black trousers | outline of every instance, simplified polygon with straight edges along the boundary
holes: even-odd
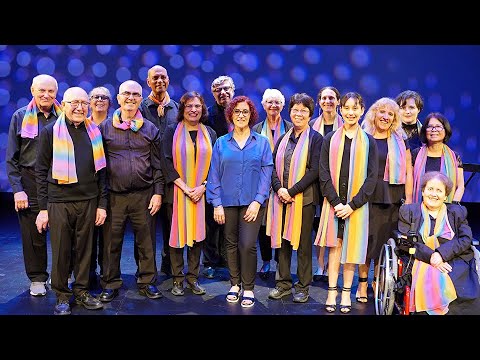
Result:
[[[19,221],[21,234],[24,263],[26,273],[31,282],[46,282],[49,276],[47,269],[47,239],[46,232],[39,233],[36,227],[35,221],[39,212],[35,174],[32,169],[22,168],[20,171],[22,178],[22,185],[28,197],[29,208],[17,212]]]
[[[152,245],[154,253],[155,254],[157,253],[156,248],[156,226],[157,218],[159,215],[159,213],[163,207],[163,204],[159,211],[154,215],[152,220],[150,224],[151,237],[152,241]],[[136,272],[136,276],[138,279],[139,267],[139,254],[138,249],[137,242],[134,238],[134,257],[137,268]],[[156,256],[155,255],[154,262],[154,269],[155,277],[154,282],[156,282],[158,270],[157,272]]]
[[[179,283],[183,283],[184,279],[186,278],[188,284],[192,284],[199,279],[198,278],[200,265],[201,252],[204,240],[199,242],[194,241],[193,247],[185,246],[182,248],[175,248],[168,245],[169,237],[167,240],[167,245],[169,250],[173,281]],[[173,204],[164,204],[167,216],[171,225],[173,215]],[[186,277],[184,272],[184,249],[187,248],[187,272]]]
[[[103,248],[104,244],[103,235],[103,226],[95,226],[94,229],[92,249],[92,253],[90,271],[90,276],[96,276],[96,271],[98,265],[100,268],[100,275],[103,275]]]
[[[265,208],[261,207],[258,213],[256,220],[252,222],[246,222],[243,218],[247,210],[248,206],[240,206],[236,207],[224,207],[225,217],[225,238],[229,273],[231,285],[238,285],[242,284],[244,290],[253,290],[257,264],[257,250],[256,243]]]
[[[297,250],[297,273],[298,281],[295,285],[296,291],[308,292],[312,279],[312,229],[315,211],[315,206],[311,204],[309,205],[303,206],[302,215],[302,222],[299,246]],[[282,244],[279,250],[279,258],[278,267],[279,271],[276,285],[284,289],[289,289],[292,287],[291,260],[293,249],[289,240],[282,239]],[[284,221],[285,215],[285,206],[282,221]]]
[[[265,225],[261,225],[259,231],[258,240],[262,261],[271,261],[272,259],[271,237],[266,235],[266,227]],[[278,249],[274,249],[274,259],[277,263],[278,261]]]
[[[69,300],[72,294],[72,292],[68,287],[68,280],[70,272],[71,256],[75,256],[73,269],[75,280],[73,286],[73,294],[76,298],[88,290],[90,265],[92,249],[94,225],[98,200],[95,198],[89,200],[72,202],[58,203],[48,203],[48,210],[50,233],[50,237],[52,252],[52,280],[51,285],[59,300]]]
[[[139,259],[137,284],[140,289],[154,282],[156,277],[155,268],[155,250],[153,246],[152,233],[152,224],[154,217],[150,215],[150,211],[148,207],[151,198],[153,194],[153,186],[147,189],[125,193],[118,193],[110,192],[110,201],[106,220],[103,226],[104,236],[104,256],[103,265],[104,273],[101,279],[102,288],[117,289],[121,287],[123,283],[120,266],[123,243],[127,221],[130,221],[134,235],[134,240],[137,247]]]
[[[203,245],[203,263],[205,267],[224,267],[227,263],[227,256],[225,242],[224,225],[221,225],[216,222],[213,217],[213,205],[206,203],[206,238]]]

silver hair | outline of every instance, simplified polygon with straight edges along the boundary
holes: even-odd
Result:
[[[212,81],[211,87],[212,93],[214,89],[221,84],[222,84],[227,81],[230,83],[230,87],[231,85],[233,92],[235,89],[235,85],[232,78],[231,77],[226,75],[223,75],[218,77]]]
[[[283,106],[284,104],[285,106],[285,98],[283,94],[277,89],[272,89],[268,88],[270,89],[266,89],[263,95],[261,103],[264,104],[269,100],[271,99],[280,100]]]

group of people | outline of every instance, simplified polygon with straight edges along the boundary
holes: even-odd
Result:
[[[120,84],[116,97],[119,107],[109,116],[113,99],[107,87],[97,87],[88,93],[80,87],[67,88],[60,103],[56,100],[58,85],[54,77],[42,73],[32,80],[32,101],[12,115],[7,152],[7,170],[20,223],[26,273],[31,282],[30,295],[45,296],[48,281],[46,235],[49,230],[52,252],[51,286],[57,297],[54,314],[71,314],[70,298],[87,309],[99,309],[116,297],[123,283],[120,262],[127,221],[133,228],[138,294],[157,300],[163,296],[157,287],[156,218],[162,229],[161,271],[173,277],[172,295],[183,296],[186,288],[198,296],[207,293],[199,281],[202,252],[205,277],[213,278],[218,267],[228,267],[231,288],[226,292],[226,301],[249,308],[255,305],[254,285],[257,272],[257,238],[262,260],[259,276],[265,280],[269,275],[272,257],[276,260],[275,285],[268,298],[278,300],[293,293],[293,302],[307,303],[312,280],[329,281],[325,312],[336,312],[339,289],[341,294],[340,313],[351,312],[351,291],[355,271],[358,267],[357,302],[367,303],[368,273],[372,263],[377,274],[379,253],[394,229],[404,232],[415,218],[420,241],[416,245],[412,287],[412,313],[478,313],[479,286],[465,209],[459,205],[464,189],[461,157],[446,144],[453,133],[446,117],[440,113],[430,113],[422,124],[417,116],[424,106],[420,94],[407,90],[395,98],[382,97],[367,109],[361,94],[349,91],[343,95],[331,85],[320,89],[316,101],[306,93],[294,93],[287,104],[289,119],[281,119],[286,97],[277,89],[265,89],[262,100],[264,121],[249,96],[234,96],[235,86],[231,76],[219,76],[210,85],[216,103],[208,108],[201,93],[188,90],[177,102],[168,96],[169,77],[166,69],[157,64],[149,69],[146,81],[151,93],[144,99],[142,85],[131,79]],[[99,280],[103,292],[96,298],[90,294],[91,283]],[[297,253],[297,283],[292,280],[292,251]],[[317,270],[313,272],[313,244],[316,248]],[[342,264],[342,289],[337,286]],[[322,109],[318,117],[314,117],[316,104]],[[436,296],[439,287],[445,296]],[[184,248],[188,265],[184,267]],[[76,281],[69,284],[71,273]]]

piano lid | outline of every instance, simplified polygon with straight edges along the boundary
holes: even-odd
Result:
[[[480,172],[480,164],[470,163],[463,163],[463,167],[464,171],[466,171],[474,173]]]

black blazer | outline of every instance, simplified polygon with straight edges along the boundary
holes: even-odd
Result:
[[[417,233],[419,241],[415,245],[415,258],[426,263],[430,263],[430,258],[434,251],[439,252],[444,261],[448,262],[452,267],[452,272],[449,273],[454,285],[459,299],[472,299],[480,296],[480,287],[472,246],[472,232],[467,220],[467,211],[465,207],[455,204],[447,204],[447,213],[448,219],[452,228],[455,233],[454,237],[450,240],[438,237],[440,245],[435,251],[425,245],[419,233],[419,229],[423,222],[421,210],[421,203],[405,204],[400,207],[399,214],[398,230],[405,235],[409,231],[411,222],[414,221],[415,225],[413,230]]]

